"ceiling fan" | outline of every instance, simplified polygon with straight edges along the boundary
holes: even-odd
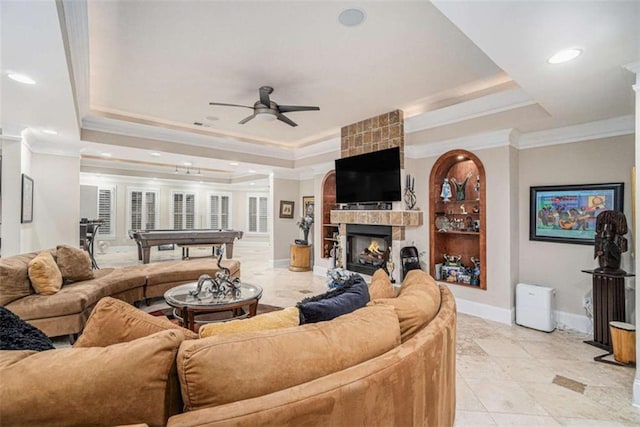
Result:
[[[259,100],[255,102],[253,107],[242,105],[226,103],[210,102],[209,105],[226,106],[249,108],[255,112],[238,123],[243,125],[254,118],[270,121],[277,119],[294,127],[298,125],[282,113],[301,111],[317,111],[321,109],[316,106],[303,106],[279,105],[270,99],[269,95],[273,92],[273,88],[269,86],[263,86],[259,88]]]

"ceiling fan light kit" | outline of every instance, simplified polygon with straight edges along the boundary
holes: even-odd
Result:
[[[259,88],[259,100],[255,102],[253,107],[243,105],[226,103],[210,102],[209,105],[216,106],[229,106],[234,107],[249,108],[253,110],[253,114],[241,120],[238,124],[244,124],[255,118],[265,121],[272,121],[279,120],[293,127],[298,125],[283,114],[287,112],[306,111],[318,111],[320,108],[316,106],[309,106],[279,105],[270,99],[269,95],[273,92],[273,88],[269,86],[263,86]]]

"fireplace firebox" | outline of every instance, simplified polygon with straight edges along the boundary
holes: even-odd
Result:
[[[346,224],[346,253],[347,269],[353,271],[371,275],[379,268],[387,269],[386,267],[392,240],[392,227],[383,225],[374,225]]]

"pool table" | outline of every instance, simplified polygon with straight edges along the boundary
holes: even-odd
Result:
[[[185,229],[183,230],[129,230],[129,237],[135,240],[138,248],[138,255],[143,264],[148,264],[150,257],[150,247],[167,244],[190,245],[195,245],[200,244],[204,245],[225,244],[225,251],[227,259],[233,257],[233,244],[235,239],[241,239],[243,235],[243,231],[210,229]]]

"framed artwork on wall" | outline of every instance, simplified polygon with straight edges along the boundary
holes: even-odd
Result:
[[[279,218],[291,219],[293,218],[294,210],[294,206],[295,202],[293,201],[280,201]]]
[[[530,187],[530,240],[591,245],[594,245],[596,218],[600,212],[607,210],[623,211],[623,201],[624,183],[609,183],[605,184],[598,184]]]
[[[305,215],[310,215],[314,218],[314,196],[303,196],[302,199],[302,217],[307,216]]]
[[[33,220],[33,180],[25,174],[22,174],[22,187],[21,210],[21,223],[31,223]]]

